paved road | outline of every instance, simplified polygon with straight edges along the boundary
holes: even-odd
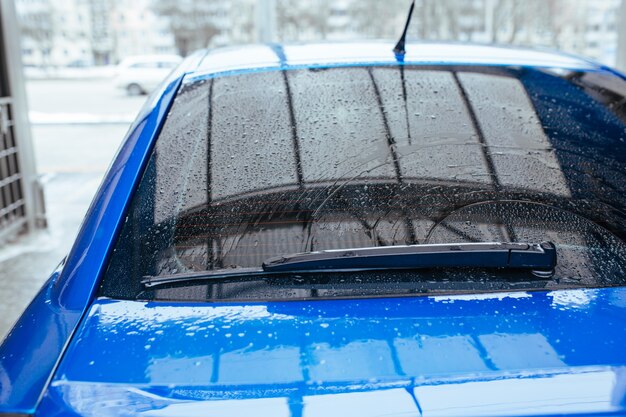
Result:
[[[145,100],[145,96],[129,97],[121,90],[115,89],[110,79],[90,80],[29,80],[26,85],[29,106],[31,112],[54,113],[84,113],[105,115],[110,114],[130,114],[133,118]]]
[[[70,249],[83,217],[104,174],[128,129],[128,123],[108,124],[74,124],[72,119],[84,119],[81,115],[90,115],[92,120],[113,115],[130,121],[135,117],[146,97],[127,97],[113,88],[110,80],[82,80],[78,81],[56,80],[38,80],[27,82],[27,92],[31,115],[35,113],[40,119],[53,120],[56,124],[37,124],[32,126],[33,143],[38,171],[43,177],[49,227],[44,231],[19,238],[16,242],[0,248],[0,341],[39,289],[54,268]]]
[[[110,125],[67,125],[33,126],[32,130],[36,161],[38,172],[43,174],[50,173],[103,173],[109,165],[121,143],[129,125]],[[50,195],[48,199],[62,198],[62,196]]]
[[[28,101],[31,115],[38,115],[35,119],[46,119],[55,123],[36,124],[37,120],[33,120],[32,132],[38,173],[104,173],[120,144],[128,128],[128,121],[133,120],[145,100],[145,96],[127,97],[124,92],[114,89],[111,79],[97,79],[95,80],[32,80],[27,83]],[[89,115],[92,121],[101,118],[111,119],[111,114],[120,116],[121,123],[106,124],[82,123],[85,115]],[[48,200],[63,197],[50,194]]]

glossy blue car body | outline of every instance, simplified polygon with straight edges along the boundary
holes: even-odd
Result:
[[[578,58],[536,51],[491,47],[410,43],[401,62],[393,55],[391,43],[253,46],[204,52],[191,56],[148,102],[127,137],[92,204],[71,253],[38,294],[0,348],[0,414],[71,415],[289,415],[555,415],[583,413],[606,415],[626,415],[626,289],[616,288],[471,296],[277,302],[192,304],[95,299],[95,293],[133,193],[173,99],[181,85],[226,74],[283,69],[338,66],[456,64],[572,69],[616,74],[609,69]]]

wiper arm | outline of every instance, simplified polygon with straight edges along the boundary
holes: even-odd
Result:
[[[555,245],[549,241],[539,244],[517,243],[478,243],[436,244],[345,249],[293,254],[271,258],[265,261],[261,268],[243,268],[223,269],[215,271],[198,271],[168,275],[144,276],[141,282],[145,288],[195,281],[229,280],[239,278],[293,273],[340,272],[378,270],[473,267],[492,268],[528,269],[538,277],[548,278],[553,275],[557,260]]]
[[[529,269],[535,274],[542,277],[550,277],[553,273],[557,259],[555,245],[549,241],[538,244],[520,243],[492,243],[435,244],[345,249],[293,254],[271,258],[263,262],[263,270],[267,272],[296,272],[332,270],[379,269],[455,268],[463,267]]]

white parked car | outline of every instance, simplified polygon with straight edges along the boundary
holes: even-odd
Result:
[[[126,91],[128,95],[134,96],[148,93],[155,89],[159,84],[183,59],[177,55],[142,55],[130,57],[125,59],[119,64],[117,74],[114,81],[116,87]]]

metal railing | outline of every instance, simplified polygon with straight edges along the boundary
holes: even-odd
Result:
[[[25,85],[20,55],[20,34],[16,16],[15,5],[12,0],[0,0],[0,247],[21,232],[34,230],[46,226],[43,190],[37,176],[26,101]]]
[[[16,233],[26,225],[27,220],[23,187],[23,181],[18,156],[18,149],[15,136],[12,114],[12,100],[9,98],[0,98],[0,243]]]

